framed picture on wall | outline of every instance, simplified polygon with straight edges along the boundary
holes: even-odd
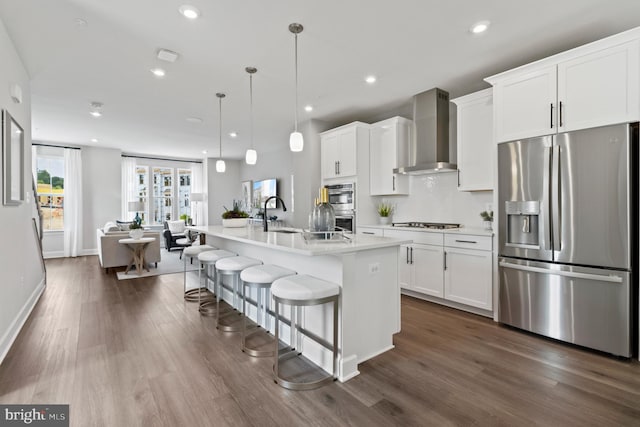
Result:
[[[248,181],[243,181],[242,184],[242,192],[243,210],[250,212],[252,207],[252,181],[250,180]]]
[[[4,205],[18,205],[23,201],[24,197],[23,167],[24,161],[24,130],[13,118],[7,110],[2,110],[2,146],[3,178],[3,199]]]

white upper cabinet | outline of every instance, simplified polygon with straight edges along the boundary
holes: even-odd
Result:
[[[640,50],[637,41],[600,51],[565,62],[558,65],[558,101],[559,107],[558,130],[562,132],[636,120],[638,116],[638,84],[640,80],[638,63]]]
[[[486,79],[494,88],[495,140],[500,142],[613,124],[640,120],[640,39],[640,29],[635,29],[553,56]]]
[[[409,193],[409,183],[407,175],[393,174],[393,169],[398,167],[401,158],[408,149],[411,136],[412,121],[399,117],[395,117],[372,124],[370,130],[370,195],[395,195],[400,194],[405,195]]]
[[[502,82],[494,87],[496,115],[495,127],[496,131],[496,138],[498,142],[507,141],[547,134],[555,132],[553,113],[556,97],[556,66],[537,70]]]
[[[357,150],[358,140],[368,138],[368,125],[363,123],[356,122],[331,130],[321,133],[321,165],[322,179],[326,179],[355,176],[357,173]]]
[[[495,146],[493,140],[493,90],[490,88],[451,100],[457,105],[457,161],[459,177],[458,184],[458,191],[469,191],[493,190],[493,166],[495,154]]]

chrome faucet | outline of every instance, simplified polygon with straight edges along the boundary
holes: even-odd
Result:
[[[276,196],[270,196],[265,200],[264,207],[264,232],[268,232],[268,223],[267,206],[268,202],[272,199],[276,199],[280,201],[282,205],[282,210],[286,212],[287,209],[284,202],[280,197]],[[276,204],[277,206],[277,201]]]

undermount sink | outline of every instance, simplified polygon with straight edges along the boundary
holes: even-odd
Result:
[[[273,230],[268,230],[277,233],[281,233],[290,234],[299,233],[301,232],[297,230],[285,229],[277,229]]]

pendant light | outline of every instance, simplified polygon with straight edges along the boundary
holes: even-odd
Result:
[[[289,31],[294,34],[295,38],[295,125],[294,132],[291,133],[289,142],[291,152],[301,152],[303,149],[304,142],[302,133],[298,132],[298,51],[297,44],[298,34],[303,31],[303,26],[298,23],[293,23],[289,25]]]
[[[250,80],[250,140],[251,146],[246,152],[245,160],[248,165],[255,165],[257,161],[257,153],[254,148],[253,133],[253,101],[252,80],[253,74],[257,73],[257,69],[253,67],[246,67],[245,70],[249,75]]]
[[[226,169],[226,165],[224,160],[222,158],[222,148],[221,150],[222,142],[222,100],[226,95],[223,93],[216,93],[216,95],[219,99],[219,158],[216,163],[216,171],[219,173],[224,173]]]

